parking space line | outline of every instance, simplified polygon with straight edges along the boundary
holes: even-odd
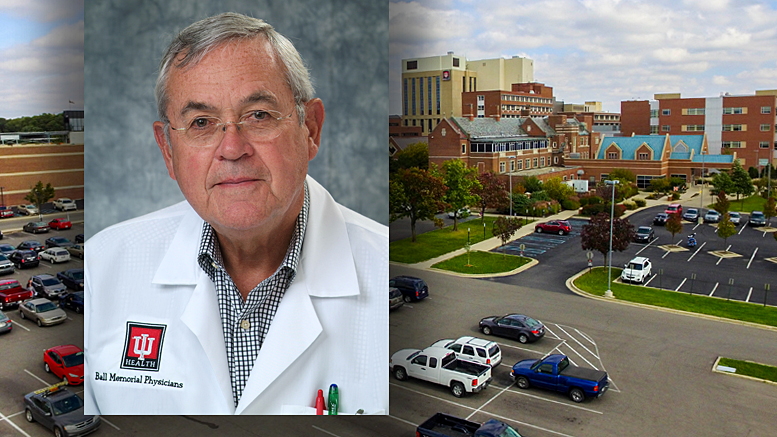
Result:
[[[512,386],[508,386],[508,390],[509,392],[518,394],[532,398],[570,407],[597,414],[603,415],[604,413],[600,411],[594,410],[584,407],[573,404],[568,403],[545,398],[540,396],[534,395],[527,393],[523,390],[515,388],[512,388]]]
[[[582,337],[595,346],[596,346],[596,343],[589,337],[584,333],[580,331],[577,329],[575,329],[575,333],[576,332]]]
[[[758,247],[756,247],[752,255],[751,256],[746,268],[747,269],[749,269],[752,262],[755,256],[758,251]]]
[[[657,275],[658,274],[653,274],[643,285],[643,286],[647,286]]]
[[[340,436],[329,431],[328,431],[316,426],[311,426],[312,428],[329,435],[336,437],[340,437]]]
[[[745,228],[744,223],[743,225],[739,231],[738,233],[737,231],[737,235],[741,234],[742,232]]]
[[[640,254],[641,252],[645,250],[650,246],[653,245],[651,244],[659,239],[656,237],[651,241],[640,249],[640,250],[636,252],[635,256]]]
[[[409,421],[390,414],[388,416],[394,419],[409,425],[415,428],[416,428],[420,425]]]
[[[679,290],[685,282],[686,282],[687,278],[683,278],[682,282],[681,282],[675,290],[675,291],[679,291]]]
[[[591,367],[592,367],[596,370],[599,370],[598,367],[597,367],[588,360],[581,354],[576,350],[570,346],[568,345],[567,345],[569,348],[571,350],[577,355]],[[597,357],[596,357],[597,359],[599,358]]]
[[[752,285],[750,288],[746,299],[745,302],[749,302],[749,300],[750,300],[753,289]]]
[[[505,347],[509,347],[511,348],[520,350],[530,352],[541,354],[544,354],[544,352],[534,350],[520,347],[512,345],[499,343],[500,347],[504,346]]]
[[[711,292],[709,293],[709,297],[712,297],[719,284],[719,283],[716,282],[716,283],[713,288]]]
[[[666,257],[670,252],[669,250],[666,250],[663,256],[661,257],[662,259]]]
[[[30,329],[17,322],[12,320],[12,323],[17,326],[21,328],[26,330],[26,331],[30,332]]]
[[[586,351],[597,359],[601,358],[596,354],[592,352],[584,345],[573,336],[566,332],[560,325],[555,325],[563,332],[578,344],[586,350]]]
[[[45,387],[47,387],[51,385],[51,383],[49,383],[37,376],[28,370],[26,369],[24,369],[24,373],[25,372],[39,381],[45,385]]]
[[[547,331],[554,336],[555,339],[561,340],[561,338],[546,326],[545,325],[546,331]]]
[[[500,391],[490,399],[483,404],[475,410],[468,416],[464,419],[469,420],[470,420],[472,416],[478,412],[483,408],[486,406],[510,388],[510,386],[506,386],[505,388]]]
[[[701,249],[706,245],[706,241],[701,244],[688,259],[687,261],[690,262]]]
[[[0,422],[4,421],[8,423],[23,435],[27,437],[31,437],[30,435],[23,430],[1,413],[0,414]]]

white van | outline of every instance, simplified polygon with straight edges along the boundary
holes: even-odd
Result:
[[[469,336],[463,336],[456,340],[450,339],[446,339],[435,342],[432,346],[437,347],[441,347],[453,350],[456,354],[457,358],[464,360],[471,361],[495,367],[501,362],[501,350],[496,342]]]

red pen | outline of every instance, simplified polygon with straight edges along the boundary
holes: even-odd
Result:
[[[323,415],[324,407],[323,389],[319,389],[317,393],[316,402],[315,400],[316,415]]]

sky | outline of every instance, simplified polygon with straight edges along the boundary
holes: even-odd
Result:
[[[84,0],[0,0],[0,117],[8,119],[50,113],[57,114],[69,109],[84,109]]]
[[[652,100],[655,93],[681,93],[682,97],[717,97],[726,92],[732,95],[753,95],[756,90],[777,88],[777,1],[745,0],[422,0],[413,2],[393,1],[389,5],[390,114],[401,114],[401,59],[445,55],[449,50],[470,60],[518,56],[534,59],[534,80],[551,87],[557,100],[581,104],[587,101],[601,101],[605,111],[620,112],[620,102],[626,100]]]

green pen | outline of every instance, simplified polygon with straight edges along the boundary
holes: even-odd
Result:
[[[329,389],[328,402],[328,415],[337,415],[338,411],[339,397],[338,388],[336,384],[331,384]]]

